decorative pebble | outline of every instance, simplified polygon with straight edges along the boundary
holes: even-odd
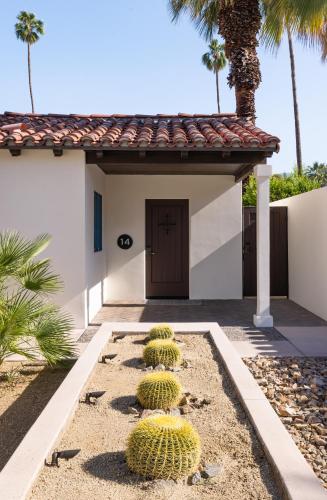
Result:
[[[327,462],[326,458],[327,434],[327,360],[323,358],[292,358],[288,357],[278,358],[267,358],[258,357],[244,359],[244,361],[256,379],[297,445],[327,489]]]
[[[165,366],[163,364],[159,364],[153,369],[156,371],[165,371]]]
[[[218,464],[205,464],[204,468],[201,473],[202,477],[207,478],[205,479],[210,478],[218,476],[222,471],[223,470],[223,466]]]
[[[139,415],[139,411],[135,408],[131,406],[129,406],[127,410],[129,414]]]
[[[190,479],[190,484],[194,485],[202,481],[201,473],[198,471],[192,475]]]

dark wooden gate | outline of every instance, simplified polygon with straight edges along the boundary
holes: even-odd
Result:
[[[147,298],[188,298],[189,294],[189,227],[188,200],[146,200],[146,294]]]
[[[288,296],[288,236],[287,207],[270,207],[270,272],[271,296]],[[256,296],[257,292],[256,251],[256,207],[243,207],[243,296]]]

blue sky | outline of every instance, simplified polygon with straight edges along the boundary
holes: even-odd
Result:
[[[46,34],[32,50],[33,81],[37,113],[87,113],[211,113],[216,111],[214,76],[201,65],[201,57],[208,47],[185,16],[177,25],[171,23],[166,0],[58,0],[54,1],[30,0],[10,0],[2,10],[1,44],[2,48],[2,77],[0,81],[0,110],[30,112],[30,107],[27,82],[26,49],[15,37],[14,26],[16,16],[20,10],[32,11],[45,22]],[[257,122],[260,127],[279,136],[282,141],[281,152],[271,160],[275,172],[290,171],[295,163],[295,149],[291,86],[287,46],[285,42],[276,56],[259,49],[263,78],[263,82],[257,94]],[[315,161],[326,162],[327,72],[327,64],[322,64],[318,53],[295,44],[304,161],[307,165]],[[221,73],[222,111],[235,111],[234,92],[228,89],[226,82],[227,70]]]

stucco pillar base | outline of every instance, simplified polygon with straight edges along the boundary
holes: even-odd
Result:
[[[253,317],[253,322],[256,327],[263,327],[261,328],[268,327],[273,327],[273,318],[271,315],[267,315],[259,316],[255,314]]]

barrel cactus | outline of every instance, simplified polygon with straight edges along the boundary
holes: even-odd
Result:
[[[193,473],[197,470],[200,459],[201,448],[199,435],[192,425],[183,418],[166,415],[152,416],[140,421],[131,433],[128,440],[128,445],[126,453],[128,467],[134,472],[138,474],[149,478],[166,479],[178,479]]]
[[[156,366],[159,364],[163,364],[166,368],[175,366],[181,364],[181,352],[179,348],[173,341],[169,340],[165,340],[157,339],[149,342],[145,347],[143,353],[143,357],[145,362],[147,366]]]
[[[137,391],[137,399],[144,408],[149,409],[164,409],[164,410],[175,407],[180,402],[182,395],[182,388],[180,383],[176,377],[170,372],[158,372],[156,373],[150,373],[143,378],[139,384]]]
[[[149,335],[151,340],[156,339],[173,339],[174,337],[174,332],[172,328],[169,325],[165,324],[159,324],[154,327],[150,330]]]

